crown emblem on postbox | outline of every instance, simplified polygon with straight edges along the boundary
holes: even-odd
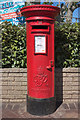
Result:
[[[35,75],[34,80],[36,86],[39,87],[40,87],[45,83],[46,86],[48,86],[47,80],[48,82],[48,77],[44,72],[43,68],[40,66],[37,70],[37,75]]]
[[[37,72],[39,75],[44,74],[44,71],[42,67],[40,66],[37,70]]]

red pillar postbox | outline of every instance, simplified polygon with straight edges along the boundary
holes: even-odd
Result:
[[[27,84],[27,96],[28,94],[27,101],[27,108],[29,113],[33,114],[37,114],[39,115],[52,113],[55,109],[56,104],[55,95],[55,91],[54,72],[54,24],[55,18],[58,14],[60,12],[60,8],[49,5],[30,5],[32,6],[23,7],[21,10],[22,15],[26,17],[27,35]]]

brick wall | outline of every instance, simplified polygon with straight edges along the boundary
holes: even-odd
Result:
[[[2,95],[1,95],[3,103],[4,102],[17,102],[26,101],[27,87],[27,69],[21,68],[7,68],[3,69],[0,69],[0,80],[2,80],[2,82],[0,82],[0,87],[1,85],[2,87]],[[78,84],[80,77],[80,68],[65,68],[61,69],[56,69],[55,72],[55,85],[56,97],[57,101],[62,101],[62,100],[67,103],[70,102],[78,102],[78,96],[79,82]],[[0,88],[1,90],[1,87]]]

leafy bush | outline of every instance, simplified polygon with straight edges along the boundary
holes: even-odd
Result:
[[[79,50],[80,42],[80,24],[74,23],[76,24],[65,23],[61,25],[56,22],[55,27],[55,66],[58,67],[80,67],[80,55]],[[2,67],[26,67],[26,31],[25,27],[17,26],[13,25],[12,27],[12,24],[8,22],[3,22],[2,25]]]
[[[61,25],[62,24],[58,24],[56,21],[55,30],[55,63],[56,67],[80,67],[80,51],[79,53],[80,47],[80,24],[78,23],[71,24],[69,23],[65,23]]]
[[[7,67],[5,68],[10,67],[26,67],[26,63],[25,65],[26,61],[26,39],[25,28],[23,27],[19,27],[15,25],[13,25],[9,22],[6,21],[1,24],[2,26],[2,67]]]

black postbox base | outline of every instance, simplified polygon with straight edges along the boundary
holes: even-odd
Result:
[[[28,96],[27,97],[27,110],[30,114],[35,115],[47,115],[53,113],[56,109],[56,102],[55,98],[41,99],[35,99]]]

